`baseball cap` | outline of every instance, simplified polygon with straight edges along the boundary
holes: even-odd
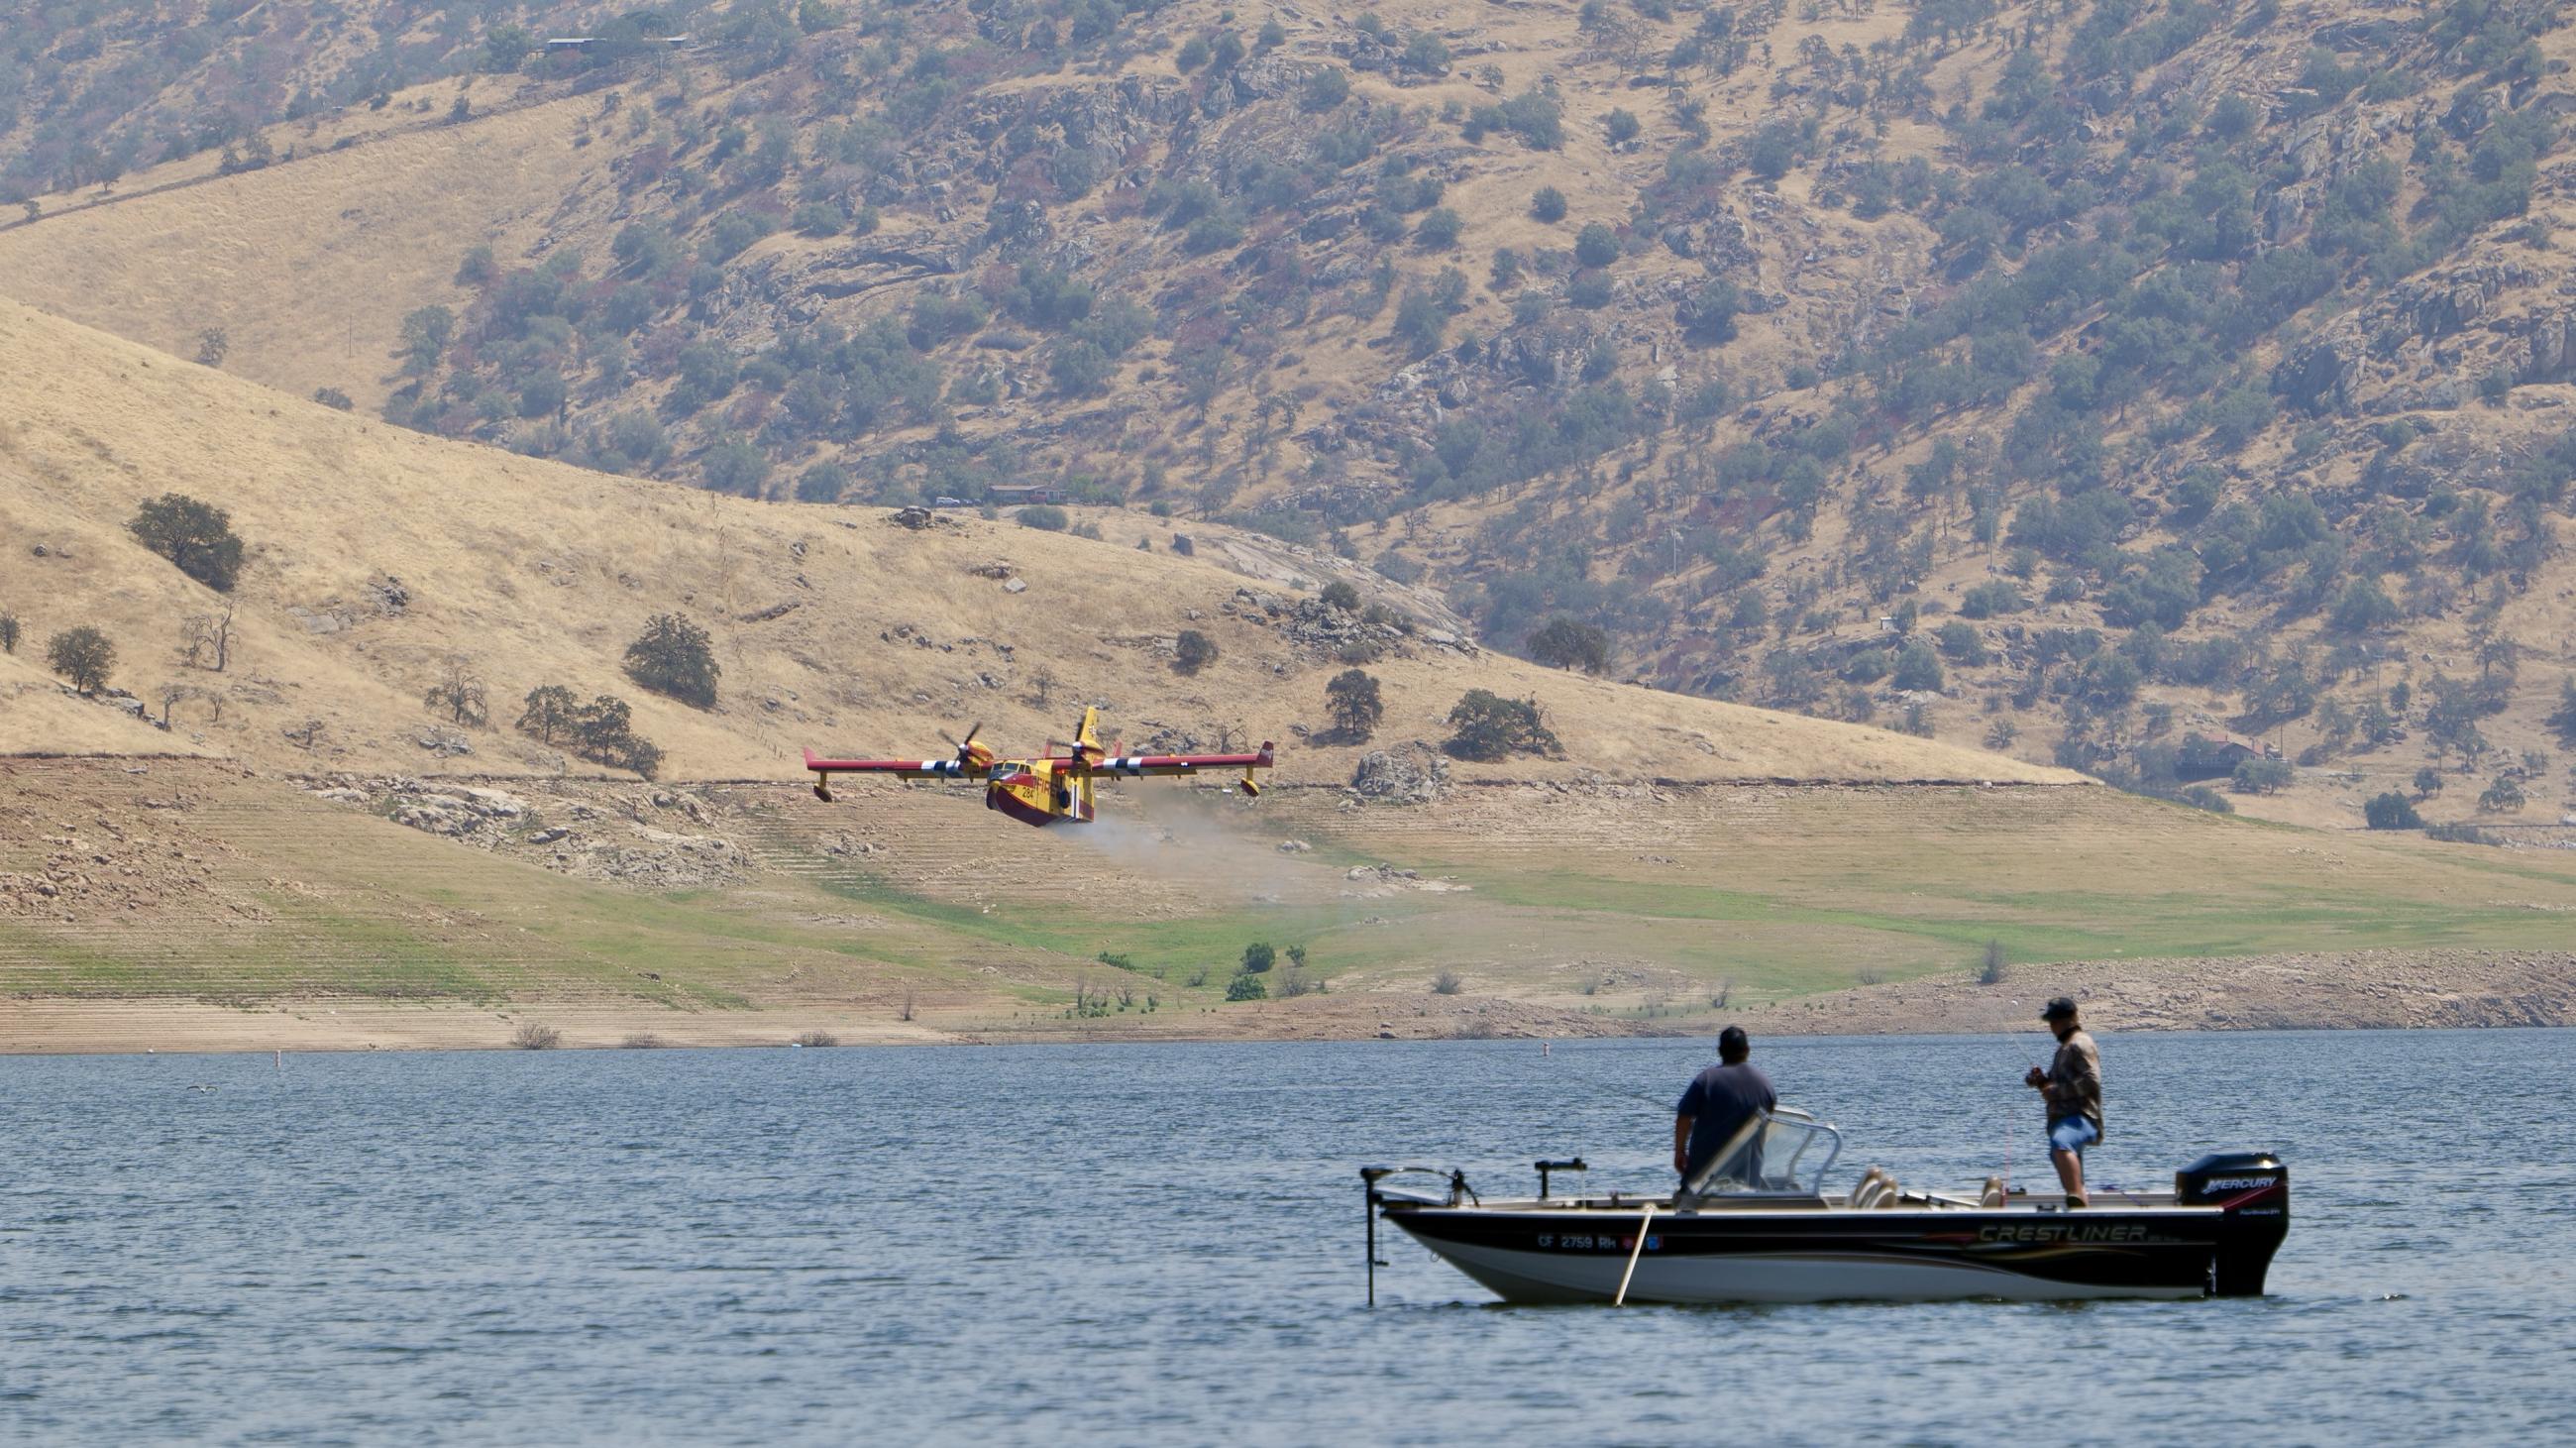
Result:
[[[2043,1009],[2040,1017],[2045,1021],[2052,1021],[2077,1015],[2077,1005],[2071,997],[2062,996],[2050,1000]]]

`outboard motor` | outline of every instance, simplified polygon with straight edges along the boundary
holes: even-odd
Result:
[[[2226,1152],[2209,1154],[2175,1174],[2177,1202],[2185,1206],[2216,1206],[2225,1212],[2212,1266],[2211,1291],[2218,1296],[2262,1296],[2269,1262],[2286,1235],[2289,1223],[2290,1189],[2288,1168],[2271,1152]]]

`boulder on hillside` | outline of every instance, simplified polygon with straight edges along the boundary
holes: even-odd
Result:
[[[1396,749],[1372,751],[1361,757],[1348,787],[1354,797],[1371,803],[1413,805],[1433,803],[1445,793],[1449,782],[1449,761],[1417,742]]]
[[[2358,371],[2357,360],[2343,354],[2332,340],[2321,339],[2281,362],[2275,369],[2272,378],[2273,389],[2294,405],[2316,414],[2348,407]]]

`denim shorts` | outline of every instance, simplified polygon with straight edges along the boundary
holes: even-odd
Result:
[[[2088,1118],[2080,1115],[2051,1118],[2048,1127],[2048,1136],[2053,1149],[2074,1152],[2080,1156],[2085,1147],[2102,1139],[2100,1131]]]

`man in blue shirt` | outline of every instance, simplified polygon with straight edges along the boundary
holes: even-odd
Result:
[[[1778,1101],[1768,1076],[1749,1063],[1749,1037],[1741,1027],[1729,1026],[1719,1036],[1720,1064],[1703,1070],[1689,1085],[1677,1103],[1674,1133],[1674,1166],[1686,1186],[1755,1114],[1773,1111]]]

